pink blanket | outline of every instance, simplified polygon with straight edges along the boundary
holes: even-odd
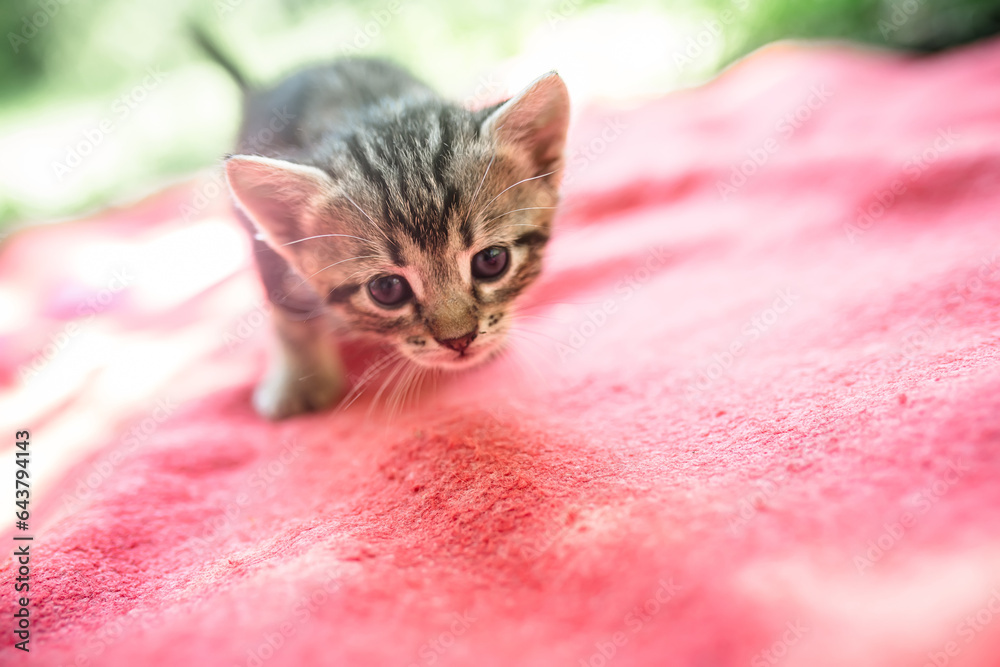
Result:
[[[87,220],[30,230],[7,239],[0,257],[0,414],[6,478],[13,478],[14,431],[30,430],[31,505],[27,531],[14,529],[13,492],[6,494],[5,550],[30,543],[30,654],[15,649],[18,561],[7,557],[0,573],[0,663],[72,666],[193,665],[736,666],[995,666],[1000,659],[1000,41],[921,61],[845,48],[782,46],[759,53],[707,86],[630,108],[585,112],[574,124],[566,198],[544,277],[531,295],[508,358],[404,393],[365,373],[378,351],[356,349],[350,372],[366,389],[349,408],[275,424],[261,422],[248,404],[269,335],[246,249],[214,174]]]

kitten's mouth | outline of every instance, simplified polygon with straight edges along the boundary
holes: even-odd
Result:
[[[449,350],[433,355],[425,355],[432,358],[427,360],[430,364],[438,367],[459,369],[471,367],[488,359],[491,355],[488,350],[465,350],[461,352],[453,352]]]
[[[493,343],[482,345],[458,351],[447,349],[432,350],[408,356],[415,362],[424,366],[456,370],[469,368],[482,363],[493,357],[502,345]]]

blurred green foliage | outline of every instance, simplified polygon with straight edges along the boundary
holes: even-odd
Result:
[[[0,148],[20,155],[4,155],[9,171],[0,170],[0,224],[72,214],[214,163],[230,144],[239,108],[235,87],[193,44],[186,28],[193,21],[204,27],[255,80],[267,81],[295,66],[360,50],[366,55],[385,55],[405,64],[433,84],[453,92],[499,62],[518,54],[544,25],[581,19],[607,10],[658,13],[696,29],[728,10],[735,17],[713,62],[698,73],[710,73],[763,44],[782,38],[842,38],[918,52],[937,51],[1000,31],[1000,0],[677,0],[673,3],[651,0],[337,0],[180,0],[169,4],[143,0],[3,0],[0,10]],[[53,179],[52,168],[75,139],[106,120],[115,121],[114,149],[102,145],[104,170],[95,175],[89,167],[64,180]],[[151,68],[170,73],[170,85],[153,92],[159,114],[120,114],[122,95],[127,103]],[[52,156],[39,161],[43,173],[34,181],[26,180],[18,164],[51,127],[65,132]],[[74,128],[73,118],[93,118]]]
[[[769,42],[787,38],[840,38],[917,52],[934,52],[974,41],[1000,32],[1000,3],[996,0],[824,0],[805,2],[790,0],[749,0],[749,8],[742,23],[740,38],[729,43],[728,59],[737,58]],[[718,11],[732,4],[732,0],[705,0]]]

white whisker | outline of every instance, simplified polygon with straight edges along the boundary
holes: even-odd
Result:
[[[466,217],[466,223],[470,216],[481,189],[496,157],[495,153],[491,158],[491,159],[475,192],[469,204],[469,212]]]
[[[560,344],[564,342],[554,337],[542,332],[524,327],[522,327],[515,330],[518,334],[522,334],[529,333],[541,336],[555,343]]]
[[[403,372],[399,380],[391,387],[389,395],[385,403],[387,411],[387,421],[392,421],[399,407],[400,393],[412,371],[412,363],[403,368]]]
[[[356,239],[368,243],[372,242],[368,239],[352,235],[342,234],[321,234],[300,239],[282,244],[282,247],[291,245],[305,241],[314,239],[332,237],[343,237]]]
[[[341,195],[358,210],[385,239],[391,243],[391,241],[384,231],[367,212],[358,205],[351,197],[346,194]]]
[[[368,416],[371,417],[382,395],[392,382],[401,369],[405,367],[409,360],[404,357],[400,356],[385,380],[382,384],[379,389],[373,397],[371,405],[368,411]]]
[[[600,302],[595,301],[589,302],[557,301],[539,301],[531,303],[518,305],[520,311],[537,308],[551,306],[567,305],[578,306],[589,306],[598,305]]]
[[[385,366],[399,358],[400,354],[397,350],[391,350],[383,357],[381,357],[367,367],[358,380],[355,385],[341,401],[337,408],[338,411],[346,410],[351,405],[361,396],[367,386]]]
[[[410,364],[404,377],[399,383],[400,390],[398,392],[398,397],[392,414],[402,414],[407,407],[410,397],[410,393],[415,379],[422,368],[415,364]]]
[[[422,386],[423,379],[426,373],[427,368],[420,366],[415,366],[417,369],[416,377],[412,385],[413,395],[413,401],[419,401],[421,396],[420,391],[420,386]]]
[[[365,271],[365,268],[355,272],[351,274],[331,289],[330,289],[328,293],[331,293],[340,287],[346,282],[355,276]]]
[[[558,208],[551,206],[544,206],[540,207],[528,207],[516,209],[507,212],[491,218],[483,222],[489,222],[500,218],[510,214],[522,211],[533,210],[552,210]],[[534,225],[518,225],[521,226],[536,226]]]
[[[554,170],[547,173],[524,179],[508,187],[502,191],[487,203],[480,211],[484,211],[498,198],[505,193],[514,187],[523,183],[552,175],[559,170]]]
[[[336,262],[323,268],[304,279],[293,288],[293,290],[303,286],[308,282],[309,278],[311,278],[323,271],[339,264],[357,259],[378,257],[374,255],[368,256],[360,256],[347,259]],[[322,300],[310,313],[307,319],[311,319],[318,312],[322,309],[323,305]],[[352,274],[347,278],[332,289],[328,291],[328,295],[334,291],[350,278],[364,271],[363,269]]]
[[[565,324],[565,320],[553,317],[549,317],[536,315],[532,315],[524,313],[517,313],[512,316],[515,321],[520,318],[523,317],[546,320],[560,323]]]
[[[522,356],[528,351],[522,348],[510,348],[510,354],[506,357],[515,363],[524,374],[533,376],[538,380],[539,386],[544,386],[548,379],[545,375],[538,367],[537,359],[531,363]],[[521,332],[510,331],[509,334],[512,340],[523,343],[530,343],[541,346],[539,342],[519,335]],[[540,347],[537,349],[542,353],[541,358],[551,367],[551,351]],[[538,355],[532,355],[534,358]]]
[[[370,258],[377,258],[377,255],[370,255],[366,256],[359,256],[346,259],[338,261],[320,269],[309,276],[305,279],[307,280],[328,269],[345,262],[359,259]],[[304,280],[300,285],[300,286],[307,281]]]

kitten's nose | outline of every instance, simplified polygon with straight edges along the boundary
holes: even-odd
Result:
[[[475,329],[467,334],[459,337],[448,339],[434,339],[441,345],[449,348],[461,353],[474,341],[477,336],[478,332]]]

